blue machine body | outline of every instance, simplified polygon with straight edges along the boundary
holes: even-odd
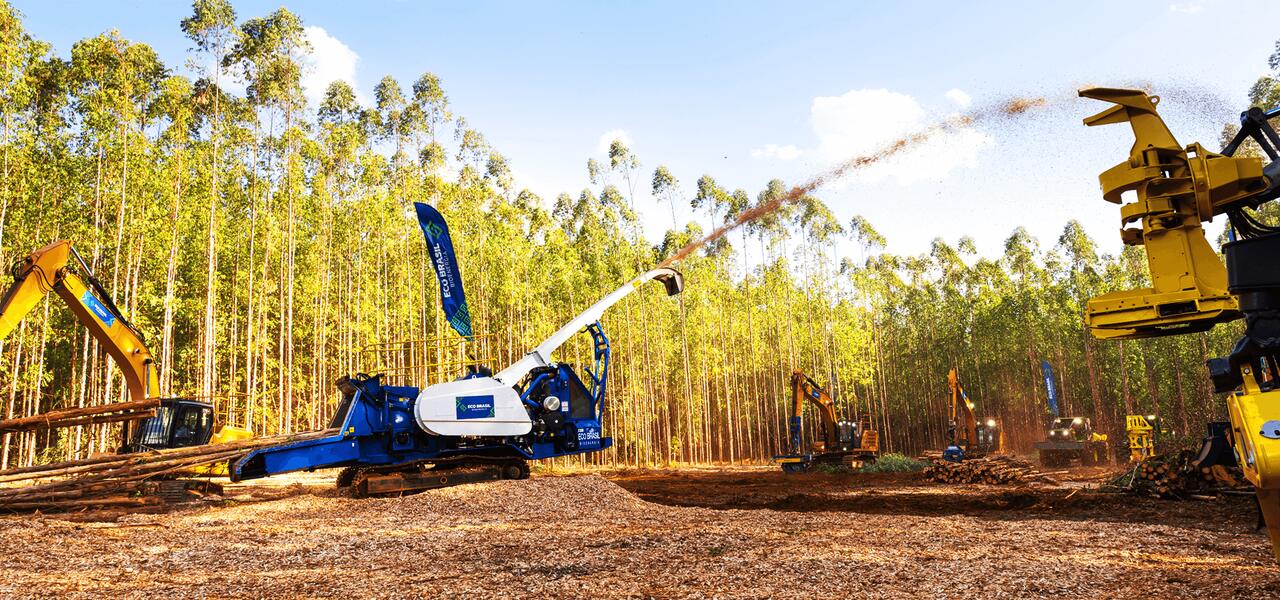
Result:
[[[382,376],[359,376],[338,382],[344,395],[330,428],[337,431],[331,436],[254,450],[230,466],[233,482],[294,471],[346,466],[381,467],[466,457],[533,460],[599,451],[612,446],[612,439],[603,435],[601,420],[608,375],[610,344],[598,321],[587,328],[594,343],[594,363],[588,373],[589,385],[584,383],[569,365],[561,363],[535,370],[527,376],[522,389],[517,388],[534,425],[528,435],[501,437],[464,437],[433,435],[422,430],[414,420],[414,404],[421,390],[416,387],[383,385]],[[561,400],[557,410],[548,410],[541,401],[548,396],[555,396]],[[463,378],[480,377],[476,371]]]

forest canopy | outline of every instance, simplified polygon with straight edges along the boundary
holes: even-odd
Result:
[[[113,30],[75,43],[67,52],[30,36],[16,10],[0,2],[0,258],[6,265],[57,239],[70,239],[129,319],[143,332],[156,359],[163,395],[213,397],[220,421],[264,434],[321,428],[336,406],[335,379],[374,367],[361,350],[375,343],[453,336],[438,307],[436,285],[410,203],[428,200],[449,219],[477,331],[489,334],[481,351],[496,367],[508,363],[599,297],[710,229],[789,189],[777,179],[760,190],[741,189],[706,175],[682,182],[655,157],[639,157],[619,139],[604,160],[589,159],[581,188],[544,199],[516,185],[508,161],[450,102],[445,81],[426,70],[413,82],[383,77],[366,106],[347,82],[332,82],[318,105],[309,106],[301,87],[307,45],[301,16],[283,8],[262,16],[240,16],[226,0],[197,0],[189,17],[176,24],[190,40],[193,74]],[[1240,328],[1141,342],[1098,342],[1082,327],[1083,304],[1091,295],[1145,285],[1146,264],[1140,246],[1106,255],[1076,222],[1064,223],[1058,239],[1037,240],[1021,229],[1009,233],[1002,256],[979,257],[972,239],[935,240],[927,254],[888,254],[884,237],[863,217],[843,222],[819,196],[808,197],[731,235],[680,263],[687,289],[678,301],[646,288],[607,314],[603,323],[614,344],[606,419],[616,447],[581,460],[631,465],[679,462],[766,461],[785,444],[789,373],[796,367],[827,383],[845,415],[872,413],[886,450],[912,452],[939,447],[946,432],[946,372],[954,366],[982,414],[1003,417],[1013,447],[1025,450],[1042,434],[1048,415],[1040,363],[1048,360],[1057,375],[1065,413],[1090,417],[1101,430],[1119,436],[1127,413],[1159,413],[1179,432],[1192,434],[1225,412],[1209,388],[1204,360],[1227,352]],[[64,306],[51,296],[0,347],[0,412],[6,418],[125,399],[120,372]],[[118,424],[2,436],[0,468],[111,450]],[[641,235],[640,213],[671,210],[673,227],[656,243]],[[1268,76],[1250,91],[1254,102],[1275,102],[1280,86]],[[582,364],[590,348],[581,340],[562,359]],[[683,202],[696,212],[693,222],[677,223],[675,207]],[[655,203],[637,204],[636,189],[650,185]],[[857,257],[840,255],[840,238],[856,241]]]

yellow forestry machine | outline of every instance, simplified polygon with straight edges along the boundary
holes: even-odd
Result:
[[[791,375],[792,411],[789,421],[790,453],[774,456],[785,473],[797,473],[807,471],[815,464],[856,467],[875,462],[879,452],[878,432],[874,429],[869,415],[862,416],[855,421],[838,420],[834,399],[819,385],[797,368]],[[808,453],[802,449],[802,413],[806,399],[815,404],[820,418],[819,439],[815,439]]]
[[[1253,486],[1271,539],[1275,558],[1280,558],[1280,227],[1266,224],[1253,211],[1280,196],[1280,137],[1268,121],[1280,115],[1280,109],[1251,108],[1242,114],[1239,133],[1217,154],[1196,143],[1180,145],[1157,112],[1158,98],[1138,89],[1088,88],[1079,95],[1115,105],[1084,120],[1086,126],[1129,123],[1136,140],[1127,159],[1099,175],[1104,200],[1120,205],[1123,242],[1145,246],[1152,287],[1112,292],[1091,299],[1086,306],[1086,322],[1095,336],[1104,339],[1134,339],[1202,332],[1218,324],[1244,318],[1244,333],[1228,356],[1209,360],[1209,374],[1216,392],[1228,394],[1229,434],[1234,457]],[[1225,265],[1208,242],[1201,224],[1223,214],[1228,216],[1230,241],[1223,246]],[[1234,156],[1247,140],[1254,141],[1266,157]],[[1228,445],[1205,443],[1207,449]]]
[[[139,330],[124,317],[84,260],[67,241],[57,241],[16,262],[12,269],[14,282],[0,298],[0,340],[4,339],[51,290],[58,295],[122,370],[130,401],[101,406],[58,410],[41,415],[0,422],[0,432],[119,422],[125,425],[120,453],[227,442],[252,437],[247,430],[227,426],[214,433],[213,407],[209,402],[192,398],[161,398],[154,361]]]
[[[1051,424],[1046,439],[1035,444],[1041,464],[1046,467],[1058,467],[1069,466],[1077,459],[1083,467],[1108,463],[1108,436],[1094,430],[1091,420],[1085,417],[1064,416],[1055,418]]]
[[[1155,415],[1126,415],[1126,430],[1129,454],[1129,461],[1134,462],[1140,462],[1161,452],[1161,448],[1164,442],[1172,436],[1173,432],[1165,427],[1164,420]]]
[[[968,397],[958,378],[957,371],[953,368],[948,372],[949,401],[948,444],[942,455],[944,459],[951,462],[959,462],[969,458],[977,458],[990,454],[1003,453],[1005,448],[1005,433],[998,418],[990,416],[980,419],[976,416],[975,405]]]

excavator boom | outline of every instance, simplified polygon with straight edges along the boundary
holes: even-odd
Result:
[[[121,368],[132,401],[159,400],[158,382],[153,359],[141,335],[122,314],[93,275],[87,264],[67,241],[58,241],[36,251],[13,266],[14,282],[0,299],[0,340],[5,339],[51,290],[63,299],[76,317],[89,331]]]
[[[974,410],[975,406],[968,398],[959,382],[956,370],[952,368],[948,374],[948,382],[950,393],[950,415],[952,430],[952,436],[951,443],[964,447],[972,452],[977,440],[977,420]]]
[[[794,451],[799,453],[800,441],[800,421],[804,402],[807,397],[817,408],[820,416],[823,447],[827,449],[833,449],[838,442],[838,433],[837,428],[838,418],[835,408],[834,400],[825,390],[801,371],[794,370],[791,377],[791,383],[793,399],[793,408],[791,417],[792,443]]]

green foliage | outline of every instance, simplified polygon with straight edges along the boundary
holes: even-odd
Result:
[[[920,471],[929,466],[928,462],[915,459],[899,453],[888,453],[879,456],[875,462],[864,466],[859,469],[859,472],[872,473],[895,472],[913,472]]]

